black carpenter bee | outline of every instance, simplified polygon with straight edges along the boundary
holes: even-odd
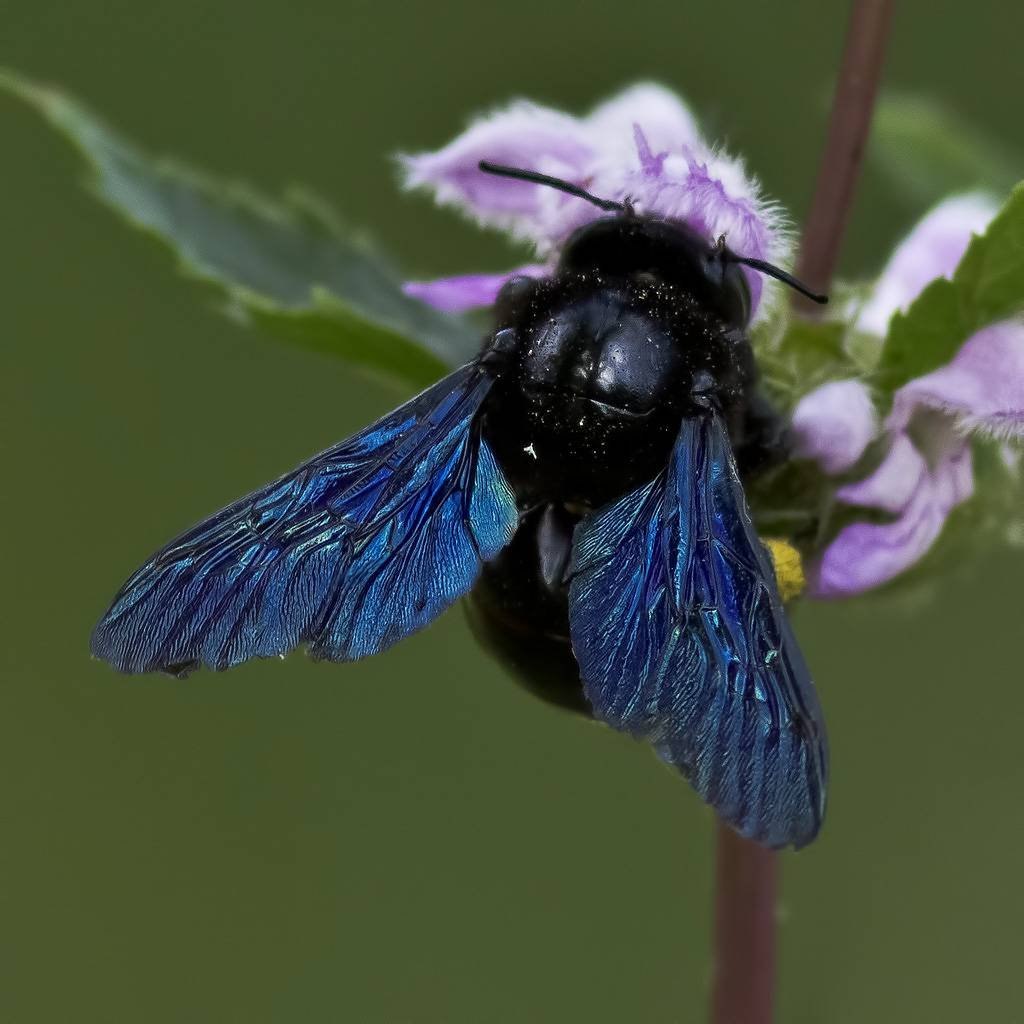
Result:
[[[187,672],[201,665],[222,670],[254,657],[279,656],[304,643],[316,658],[340,661],[369,657],[427,624],[458,598],[471,593],[475,631],[544,696],[650,742],[739,833],[770,846],[804,845],[816,835],[824,813],[828,747],[814,687],[783,610],[770,557],[751,524],[740,477],[779,457],[784,426],[758,388],[754,355],[745,331],[751,314],[744,264],[809,293],[798,281],[769,264],[737,254],[681,223],[638,214],[630,204],[600,199],[567,182],[529,171],[481,163],[481,170],[550,186],[597,205],[609,215],[581,227],[564,245],[557,268],[548,278],[512,278],[497,299],[494,328],[475,359],[373,425],[195,527],[157,553],[127,581],[93,634],[93,652],[123,672]]]

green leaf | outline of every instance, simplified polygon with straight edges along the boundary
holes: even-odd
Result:
[[[74,146],[87,163],[92,192],[131,225],[158,240],[175,254],[184,273],[211,285],[230,312],[290,342],[342,357],[361,367],[415,385],[422,385],[471,357],[479,346],[479,333],[464,320],[443,314],[402,294],[400,275],[362,238],[345,231],[323,203],[302,192],[291,192],[282,203],[266,199],[244,185],[222,182],[173,161],[152,158],[113,131],[80,104],[62,93],[0,69],[0,88],[24,101]]]
[[[970,336],[984,326],[1020,313],[1024,308],[1024,182],[1014,188],[1008,200],[983,235],[974,237],[951,280],[937,279],[927,286],[906,312],[894,315],[883,346],[877,370],[876,383],[881,390],[891,392],[911,379],[946,364]]]
[[[910,94],[888,93],[879,100],[874,116],[869,151],[872,160],[904,194],[918,206],[930,206],[952,193],[981,188],[1005,195],[1019,178],[1022,162],[953,113],[931,99]]]
[[[759,331],[755,336],[755,347],[762,379],[772,397],[786,410],[791,410],[801,396],[828,381],[863,376],[866,369],[851,342],[856,339],[844,319],[811,319],[787,315],[786,319],[770,328],[775,337],[767,338]]]

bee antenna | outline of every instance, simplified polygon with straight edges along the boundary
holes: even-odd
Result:
[[[827,304],[829,300],[827,295],[815,293],[797,278],[784,270],[765,261],[750,257],[742,257],[729,252],[725,257],[728,261],[738,263],[759,271],[787,285],[814,302],[820,304]]]
[[[480,171],[497,176],[520,180],[553,188],[586,201],[607,212],[627,212],[627,205],[616,201],[602,199],[567,181],[535,171],[492,163],[481,159],[478,164]]]

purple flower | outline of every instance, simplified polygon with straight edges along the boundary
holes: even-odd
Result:
[[[510,277],[519,276],[537,277],[546,275],[549,271],[544,264],[531,264],[516,268],[514,271],[494,274],[471,274],[422,282],[408,281],[403,288],[405,293],[445,312],[459,312],[492,305],[501,289]]]
[[[868,477],[837,487],[836,498],[845,504],[884,513],[888,522],[853,522],[839,532],[810,573],[812,594],[824,597],[849,596],[886,583],[919,561],[937,539],[950,512],[974,493],[970,435],[978,433],[1001,439],[1024,437],[1024,323],[1013,320],[994,324],[970,336],[950,363],[897,389],[881,432],[887,448],[881,462]],[[970,195],[946,200],[923,219],[894,253],[857,321],[859,330],[883,336],[894,313],[907,307],[932,278],[951,275],[974,233],[983,230],[996,210],[985,197]],[[875,413],[867,388],[857,380],[828,384],[800,399],[793,416],[801,453],[816,460],[827,474],[849,472],[876,436]]]
[[[851,468],[861,457],[878,432],[877,416],[870,394],[859,380],[842,380],[828,383],[809,393],[801,399],[793,413],[792,422],[798,456],[816,460],[825,472],[831,475],[841,474]]]
[[[575,230],[603,214],[591,204],[557,190],[479,171],[480,160],[532,170],[570,181],[605,199],[630,201],[640,212],[685,222],[710,240],[723,235],[737,254],[786,265],[791,245],[782,211],[764,197],[740,161],[705,142],[690,111],[672,92],[650,83],[624,91],[580,118],[524,101],[484,116],[440,151],[402,157],[405,185],[430,189],[439,202],[460,208],[482,225],[501,229],[533,246],[539,261],[498,274],[473,274],[405,285],[407,293],[447,312],[489,306],[510,276],[550,274],[562,246]],[[846,596],[884,584],[916,563],[935,542],[950,512],[974,493],[970,435],[980,432],[1002,439],[1024,436],[1024,323],[1009,321],[992,325],[969,337],[951,363],[899,388],[881,424],[869,389],[858,380],[833,381],[802,397],[793,414],[799,455],[817,462],[826,474],[838,478],[835,497],[847,506],[872,510],[871,519],[844,526],[809,571],[811,591],[819,596]],[[893,313],[907,308],[931,279],[953,274],[973,233],[984,229],[996,210],[986,196],[968,195],[946,200],[927,215],[896,250],[855,322],[856,331],[883,338]],[[766,316],[765,277],[747,270],[755,323]],[[877,441],[883,458],[868,476],[850,481],[864,454]]]
[[[762,197],[757,183],[746,173],[741,162],[710,146],[700,136],[693,115],[673,93],[652,83],[631,87],[579,119],[523,100],[479,120],[438,152],[402,157],[406,186],[431,188],[439,202],[457,206],[483,225],[501,228],[534,246],[540,259],[552,260],[573,230],[603,214],[590,204],[546,187],[485,174],[478,169],[480,159],[525,168],[567,179],[604,198],[620,201],[628,197],[639,211],[684,221],[712,240],[724,234],[732,251],[778,264],[787,263],[791,248],[780,209]],[[409,293],[450,312],[490,304],[504,281],[513,275],[543,272],[545,268],[533,265],[498,275],[474,275],[406,286]],[[748,271],[753,307],[763,315],[766,304],[760,301],[765,283],[762,274]]]

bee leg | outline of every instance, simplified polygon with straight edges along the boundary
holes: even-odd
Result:
[[[792,454],[792,440],[787,421],[760,389],[754,388],[748,395],[734,448],[736,460],[741,476],[745,481],[785,462]]]
[[[495,559],[485,565],[467,606],[470,625],[479,642],[507,668],[526,689],[550,703],[590,715],[590,706],[583,694],[578,667],[569,639],[567,569],[570,557],[573,532],[579,517],[558,504],[543,504],[526,513],[513,540]]]

